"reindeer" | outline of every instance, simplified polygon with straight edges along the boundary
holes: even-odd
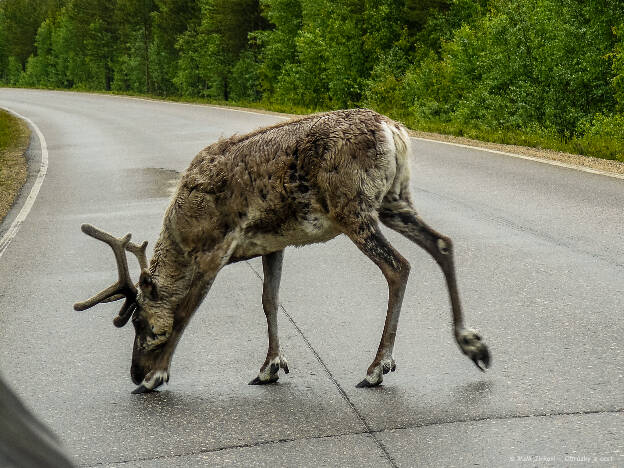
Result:
[[[455,339],[460,349],[482,370],[490,365],[490,353],[477,332],[464,326],[455,272],[452,240],[424,224],[414,208],[409,189],[409,137],[403,126],[371,110],[355,109],[316,114],[219,141],[200,151],[184,174],[165,214],[161,232],[148,267],[145,251],[148,242],[138,245],[130,242],[131,234],[117,238],[90,225],[81,226],[84,233],[108,244],[113,250],[117,263],[119,280],[115,284],[85,301],[74,305],[75,310],[85,310],[99,303],[126,298],[114,324],[122,328],[132,317],[135,333],[130,377],[137,386],[133,393],[152,391],[169,380],[171,359],[177,344],[189,320],[208,292],[221,268],[229,264],[261,256],[264,273],[262,303],[268,326],[268,352],[259,372],[250,384],[268,384],[278,380],[280,368],[288,374],[288,364],[280,350],[277,319],[279,287],[284,249],[288,246],[299,246],[327,241],[343,233],[380,268],[388,284],[389,293],[386,320],[377,353],[359,387],[373,387],[382,383],[384,374],[396,370],[393,350],[401,306],[410,268],[408,261],[389,243],[380,229],[379,222],[398,232],[428,252],[441,268],[445,276],[451,303]],[[138,285],[133,284],[128,270],[126,250],[137,256],[141,269]]]

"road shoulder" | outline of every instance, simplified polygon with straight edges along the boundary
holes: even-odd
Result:
[[[462,137],[410,130],[410,136],[421,139],[430,140],[457,145],[479,148],[491,151],[512,155],[516,155],[524,158],[542,160],[560,165],[614,175],[624,176],[624,163],[614,160],[610,160],[575,154],[561,152],[547,149],[486,142]]]

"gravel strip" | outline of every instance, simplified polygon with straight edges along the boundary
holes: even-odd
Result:
[[[620,175],[624,175],[624,163],[617,161],[567,153],[552,150],[521,146],[484,142],[463,137],[459,137],[426,132],[414,131],[410,131],[411,136],[439,141],[459,144],[515,154],[556,161],[572,165]]]

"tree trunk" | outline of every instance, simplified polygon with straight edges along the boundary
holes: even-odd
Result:
[[[145,81],[146,91],[148,94],[151,93],[151,80],[150,74],[149,51],[149,34],[148,29],[149,27],[147,23],[144,23],[144,49],[145,71]]]

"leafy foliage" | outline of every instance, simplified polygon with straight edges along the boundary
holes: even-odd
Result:
[[[0,82],[9,85],[104,90],[244,102],[310,110],[368,105],[416,127],[495,139],[574,147],[577,151],[624,159],[624,9],[619,0],[349,0],[61,0],[1,0],[0,5]]]

